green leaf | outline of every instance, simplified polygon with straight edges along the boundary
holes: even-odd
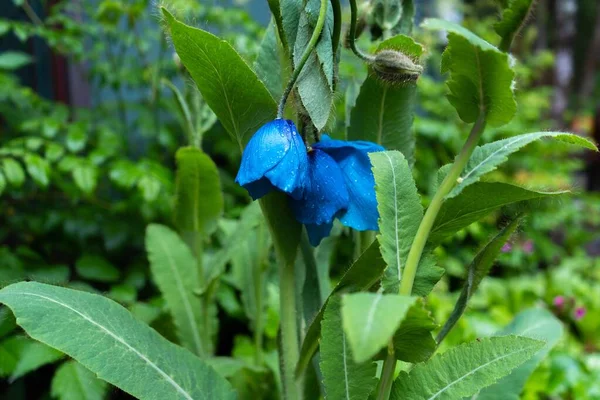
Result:
[[[150,224],[146,231],[146,248],[154,281],[158,286],[173,317],[181,343],[187,348],[199,355],[205,355],[209,350],[205,348],[200,329],[204,326],[201,312],[202,308],[201,299],[193,293],[198,288],[199,280],[196,260],[188,247],[176,233],[164,226],[156,224]]]
[[[72,172],[73,179],[79,189],[86,194],[91,194],[95,190],[97,183],[98,175],[98,171],[96,167],[90,164],[84,163],[80,163]]]
[[[8,308],[4,307],[0,307],[0,339],[7,335],[11,333],[16,327],[16,321],[13,314]]]
[[[401,280],[404,266],[409,251],[423,216],[423,210],[411,170],[405,157],[399,151],[376,152],[369,155],[372,163],[376,186],[375,190],[378,204],[380,233],[377,237],[381,249],[381,253],[388,267],[383,280],[384,289],[388,291]]]
[[[508,52],[515,37],[516,37],[527,22],[532,12],[535,5],[535,0],[510,0],[508,7],[502,11],[502,19],[494,25],[495,30],[502,39],[499,48],[504,51]]]
[[[522,312],[517,315],[511,323],[498,333],[498,335],[517,335],[539,340],[545,341],[546,345],[535,354],[530,360],[513,370],[511,374],[506,376],[493,385],[485,388],[476,397],[477,400],[519,400],[521,392],[529,377],[533,372],[542,360],[558,342],[563,334],[563,328],[561,322],[551,313],[547,310],[540,308],[533,308]]]
[[[341,304],[340,296],[334,296],[328,304],[326,308],[322,322],[321,357],[320,367],[323,377],[327,399],[363,400],[368,398],[369,394],[373,391],[377,383],[376,374],[376,364],[370,360],[361,364],[355,363],[353,354],[342,326]]]
[[[563,142],[575,145],[592,150],[597,151],[596,147],[593,143],[586,139],[573,134],[560,132],[536,132],[517,136],[493,142],[476,148],[473,152],[455,187],[446,198],[451,198],[457,196],[464,188],[473,183],[478,181],[482,176],[494,170],[501,164],[507,160],[509,155],[517,151],[523,147],[539,139],[547,137]],[[441,167],[444,169],[448,167]]]
[[[281,54],[278,38],[277,27],[272,19],[267,28],[259,49],[258,54],[253,66],[258,76],[275,99],[279,99],[282,96],[284,84],[284,75],[281,62],[285,57]]]
[[[438,343],[442,341],[458,321],[466,309],[469,300],[480,284],[484,277],[488,275],[489,271],[503,246],[519,226],[520,219],[516,219],[503,229],[477,254],[467,270],[467,275],[463,289],[451,314],[437,337]]]
[[[434,223],[428,240],[432,244],[438,244],[445,239],[503,206],[519,202],[540,200],[546,198],[556,197],[569,192],[539,192],[513,185],[499,182],[478,182],[468,187],[457,196],[449,199],[444,202]]]
[[[176,196],[174,214],[175,224],[181,232],[197,232],[204,236],[212,234],[216,228],[218,219],[222,214],[224,204],[219,175],[217,167],[210,157],[201,150],[193,147],[183,147],[176,152],[177,167],[175,192]]]
[[[432,335],[432,331],[438,328],[430,312],[426,309],[422,298],[418,298],[416,303],[410,308],[401,323],[393,338],[395,354],[396,359],[412,363],[416,363],[426,361],[434,353],[437,348],[437,343]],[[384,359],[387,354],[387,348],[379,354],[379,359]]]
[[[31,339],[21,335],[14,335],[0,342],[0,377],[6,377],[11,375],[18,363],[24,350],[29,344],[33,342]]]
[[[155,176],[151,175],[146,175],[141,177],[137,183],[137,187],[146,202],[152,202],[156,200],[160,192],[161,188],[161,183]]]
[[[9,51],[5,51],[0,54],[0,70],[15,70],[29,64],[33,61],[31,56],[27,54],[21,52]]]
[[[354,361],[360,363],[368,360],[386,346],[397,330],[408,311],[416,302],[418,298],[391,294],[359,292],[342,296],[342,313],[343,327],[354,356]]]
[[[71,152],[76,153],[84,149],[87,140],[85,128],[85,125],[76,123],[69,125],[66,141],[66,146]]]
[[[321,322],[328,303],[334,295],[352,291],[367,290],[377,283],[381,277],[386,266],[381,256],[377,243],[373,242],[350,267],[344,274],[327,299],[319,312],[315,317],[308,328],[302,345],[298,364],[295,375],[299,376],[307,366],[318,348],[321,335]]]
[[[169,342],[152,329],[137,320],[125,309],[116,303],[99,295],[32,282],[22,282],[0,289],[0,301],[8,306],[16,315],[19,325],[32,337],[71,356],[104,380],[140,399],[185,399],[190,400],[207,399],[236,399],[235,394],[228,383],[206,364],[187,351]]]
[[[109,283],[118,281],[120,274],[118,269],[103,257],[95,255],[86,254],[77,260],[75,267],[78,275],[88,280],[103,282],[107,282]]]
[[[281,262],[284,262],[289,265],[294,263],[296,258],[302,227],[293,216],[289,206],[287,197],[282,192],[272,192],[258,200],[270,230],[275,249]]]
[[[378,26],[385,30],[390,30],[398,24],[402,16],[403,9],[402,7],[401,0],[374,0],[373,5],[373,17]]]
[[[10,380],[13,381],[45,365],[53,363],[64,357],[63,353],[42,343],[36,341],[32,341],[25,345],[20,354],[19,359],[11,375]]]
[[[417,365],[408,373],[402,371],[395,381],[392,388],[391,400],[443,399],[458,399],[475,394],[479,390],[495,382],[532,357],[545,344],[540,341],[518,336],[506,336],[482,339],[455,347],[441,354],[436,355],[426,362]]]
[[[241,147],[249,140],[251,135],[261,126],[275,117],[276,113],[276,104],[266,88],[256,75],[230,44],[207,32],[186,25],[176,20],[166,9],[161,8],[177,53],[195,81],[204,99],[216,115],[225,128],[237,141]]]
[[[103,381],[97,378],[94,374],[77,362],[72,360],[63,363],[56,371],[52,379],[51,388],[51,395],[58,400],[103,400],[108,389],[108,385]]]
[[[42,187],[47,187],[49,183],[50,168],[46,160],[37,155],[32,153],[27,153],[24,158],[24,161],[27,171],[32,178],[36,183]]]
[[[24,183],[25,179],[25,174],[20,164],[15,160],[11,158],[5,158],[2,163],[3,169],[4,174],[9,183],[15,186],[20,187]]]
[[[303,0],[280,0],[280,12],[282,19],[283,28],[288,46],[289,52],[291,54],[295,46],[300,16],[302,12],[304,3]],[[316,10],[319,10],[318,6]]]
[[[0,195],[3,193],[6,187],[6,179],[0,170]]]
[[[303,105],[314,125],[320,130],[324,128],[329,118],[333,103],[334,58],[332,41],[333,33],[333,12],[330,2],[327,2],[327,11],[325,23],[320,37],[315,49],[309,57],[297,80],[296,87]],[[293,48],[293,57],[294,67],[298,65],[314,31],[317,21],[321,0],[306,0],[304,9],[300,13],[296,37]]]
[[[441,72],[450,72],[450,78],[447,84],[450,91],[448,98],[450,102],[456,109],[461,119],[468,123],[475,122],[482,112],[485,116],[486,122],[493,126],[501,126],[509,122],[513,117],[516,111],[516,103],[513,92],[513,83],[514,73],[509,64],[509,56],[460,25],[447,21],[436,19],[426,19],[422,27],[433,30],[446,30],[448,34],[448,45],[443,54]]]
[[[192,115],[188,106],[187,101],[181,92],[169,79],[163,78],[162,83],[168,87],[172,92],[179,110],[184,122],[183,126],[187,133],[190,144],[200,145],[201,139],[199,136],[198,138],[199,132],[196,131]]]

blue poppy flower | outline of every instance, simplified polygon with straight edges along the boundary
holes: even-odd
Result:
[[[307,169],[308,165],[306,147],[293,122],[288,120],[277,119],[262,126],[253,136],[248,143],[243,153],[240,167],[235,181],[245,188],[253,199],[259,199],[276,188],[288,194],[295,199],[301,198],[303,194],[304,184],[307,178]]]
[[[380,145],[363,141],[343,141],[330,139],[328,135],[323,135],[322,141],[314,144],[308,156],[308,179],[305,185],[304,196],[300,199],[291,200],[291,205],[297,220],[305,225],[312,246],[318,245],[323,238],[329,235],[334,218],[339,218],[342,223],[357,230],[378,230],[378,217],[377,204],[374,187],[375,183],[368,153],[385,150]]]

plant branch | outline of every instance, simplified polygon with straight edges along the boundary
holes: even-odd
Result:
[[[357,7],[356,0],[350,0],[351,16],[351,22],[349,34],[349,44],[351,49],[356,56],[369,63],[374,62],[374,57],[361,51],[356,45],[356,30],[358,19],[358,11]]]
[[[307,46],[289,81],[280,101],[277,114],[277,118],[282,118],[287,100],[304,66],[317,44],[324,26],[326,18],[327,4],[327,0],[321,0],[321,5],[317,22],[315,28]]]

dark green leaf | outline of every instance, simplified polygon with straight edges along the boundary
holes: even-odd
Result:
[[[109,386],[103,381],[97,378],[94,374],[77,362],[72,360],[64,363],[57,369],[52,380],[51,387],[51,395],[58,400],[103,400]]]
[[[534,201],[559,196],[567,192],[539,192],[513,185],[499,182],[478,182],[468,187],[457,196],[446,200],[441,208],[432,228],[428,241],[433,244],[438,244],[445,239],[503,206],[524,201]]]
[[[279,99],[282,95],[284,83],[284,75],[281,62],[285,59],[280,51],[280,47],[277,35],[277,28],[273,19],[268,26],[260,46],[258,54],[253,66],[258,76],[275,99]]]
[[[148,326],[137,320],[125,309],[114,302],[99,295],[32,282],[22,282],[0,289],[0,301],[12,309],[20,325],[33,338],[68,354],[103,379],[140,399],[171,399],[178,398],[190,400],[208,399],[237,399],[229,384],[205,363],[187,351],[169,342]]]
[[[502,15],[502,19],[493,26],[502,39],[499,48],[504,51],[508,52],[515,37],[516,37],[527,22],[532,12],[535,5],[535,0],[510,0],[508,8],[504,9]]]
[[[76,261],[76,268],[77,274],[82,277],[89,280],[103,282],[114,282],[118,281],[120,275],[119,270],[104,258],[96,255],[84,255]]]
[[[517,335],[539,340],[545,341],[546,345],[541,349],[528,361],[516,369],[510,374],[501,379],[495,384],[484,389],[477,395],[476,400],[520,400],[520,394],[528,379],[540,362],[557,343],[563,335],[563,327],[561,323],[553,314],[546,310],[541,308],[533,308],[522,312],[517,315],[510,324],[498,333],[498,335]]]
[[[321,351],[320,355],[321,361],[320,365],[323,376],[327,399],[365,400],[369,395],[374,389],[377,381],[375,377],[377,365],[369,360],[361,364],[355,363],[353,354],[342,326],[341,304],[339,296],[334,296],[328,303],[321,323],[322,327]]]
[[[0,342],[0,377],[7,377],[11,375],[18,363],[24,350],[29,344],[33,342],[31,339],[21,335],[14,335]]]
[[[287,197],[282,192],[273,192],[260,199],[260,205],[270,230],[273,242],[280,261],[290,265],[294,263],[296,258],[302,227],[293,216],[289,206]]]
[[[307,366],[318,348],[321,334],[321,323],[325,309],[332,296],[343,293],[362,290],[367,290],[377,283],[383,273],[386,265],[381,256],[377,242],[373,242],[350,267],[342,277],[327,299],[324,305],[311,323],[305,336],[302,346],[296,374],[299,376]]]
[[[520,219],[515,219],[501,231],[477,254],[467,270],[467,275],[463,289],[455,306],[449,318],[438,335],[437,338],[438,343],[442,341],[454,326],[466,309],[468,302],[472,295],[477,289],[484,277],[488,275],[490,269],[501,250],[503,246],[518,227]]]
[[[479,390],[493,383],[507,374],[533,356],[545,344],[540,341],[518,336],[505,336],[484,339],[464,344],[453,348],[441,354],[436,355],[426,362],[417,365],[408,373],[402,371],[392,386],[391,400],[409,400],[458,399],[475,394]]]
[[[20,354],[19,359],[11,375],[10,380],[13,381],[45,365],[56,362],[64,356],[61,352],[42,343],[36,341],[32,341],[27,343]]]
[[[435,19],[426,19],[422,27],[433,30],[446,30],[448,34],[448,45],[443,54],[441,73],[451,73],[447,84],[450,91],[448,98],[450,102],[456,109],[461,119],[468,123],[475,122],[481,113],[485,115],[487,123],[493,126],[500,126],[509,122],[513,117],[516,111],[516,104],[513,93],[513,85],[514,73],[509,64],[509,56],[460,25],[451,22]]]
[[[188,26],[178,21],[167,11],[163,8],[162,10],[178,55],[194,79],[204,99],[211,108],[225,128],[237,141],[241,147],[260,126],[274,118],[276,114],[276,104],[264,85],[250,68],[229,43],[205,31]]]
[[[197,232],[204,236],[212,234],[216,228],[218,219],[222,215],[224,203],[218,170],[212,159],[201,150],[193,147],[185,147],[179,149],[176,154],[177,167],[175,192],[176,196],[174,213],[176,226],[182,232]]]

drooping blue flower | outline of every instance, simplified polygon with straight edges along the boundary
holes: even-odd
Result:
[[[323,134],[322,140],[313,145],[308,157],[308,178],[302,198],[290,201],[297,220],[305,225],[311,244],[315,246],[330,233],[334,218],[339,218],[342,223],[357,230],[378,230],[378,217],[377,204],[374,187],[375,183],[368,153],[385,150],[380,145],[363,141],[346,141],[334,140]]]
[[[303,194],[304,184],[307,178],[307,169],[308,165],[306,147],[293,122],[288,120],[277,119],[262,126],[253,136],[248,143],[243,153],[241,165],[235,181],[246,189],[254,200],[259,199],[276,188],[288,194],[295,199],[301,198]]]

